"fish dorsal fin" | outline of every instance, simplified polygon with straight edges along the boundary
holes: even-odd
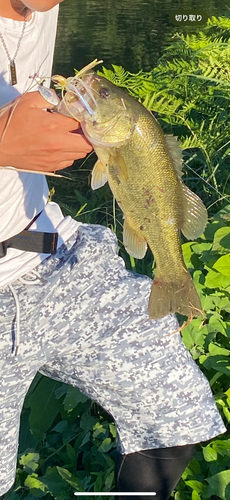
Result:
[[[117,181],[118,183],[123,182],[127,182],[128,178],[128,172],[126,164],[118,148],[116,148],[110,152],[109,163],[108,167],[109,173],[113,179]]]
[[[176,137],[172,135],[166,135],[164,136],[165,138],[166,148],[168,152],[170,158],[172,162],[174,168],[179,178],[181,178],[182,174],[183,158],[183,150],[179,144]]]
[[[147,244],[144,238],[140,236],[140,234],[130,226],[126,219],[124,220],[123,231],[123,242],[127,252],[132,256],[139,259],[142,259],[145,255],[147,248]]]
[[[182,225],[181,230],[185,237],[189,240],[193,240],[199,237],[203,232],[207,223],[208,216],[206,208],[203,203],[201,199],[194,193],[182,182],[183,194],[183,221]]]
[[[91,187],[94,191],[95,190],[101,187],[106,183],[108,179],[106,170],[102,162],[98,159],[94,166],[91,176]]]

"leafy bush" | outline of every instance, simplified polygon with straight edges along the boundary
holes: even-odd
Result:
[[[108,420],[100,409],[77,389],[42,376],[37,375],[26,398],[22,418],[20,438],[19,459],[15,484],[11,491],[5,495],[5,499],[18,500],[22,498],[30,500],[37,498],[64,500],[72,500],[74,492],[91,490],[96,491],[112,491],[114,480],[114,463],[112,459],[115,442],[116,429],[113,422]]]

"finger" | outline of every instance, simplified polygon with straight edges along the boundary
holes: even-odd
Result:
[[[63,127],[65,127],[65,130],[74,134],[75,134],[79,133],[77,131],[80,127],[80,122],[71,117],[59,114],[55,112],[56,113],[52,113],[52,109],[51,112],[56,121],[57,124],[59,124],[63,131]]]
[[[82,159],[86,157],[88,153],[89,152],[80,152],[82,153],[77,152],[74,156],[74,160],[73,158],[71,159],[61,161],[54,167],[52,168],[51,166],[50,170],[59,170],[64,169],[73,165],[74,161]]]
[[[93,148],[92,145],[84,135],[82,130],[80,127],[75,131],[76,130],[71,130],[70,133],[72,135],[76,138],[76,144],[78,144],[78,147],[81,148],[81,143],[86,148],[88,152],[92,151]]]
[[[55,142],[55,148],[59,154],[63,151],[63,152],[71,154],[76,158],[76,153],[78,158],[80,154],[87,154],[93,150],[92,146],[86,138],[81,134],[69,132],[69,123],[67,120],[67,123],[63,124],[61,131],[56,129]],[[64,132],[64,124],[66,128]]]
[[[59,170],[63,170],[73,165],[73,164],[75,160],[70,161],[70,160],[68,161],[63,161],[59,163],[56,170],[58,171]]]

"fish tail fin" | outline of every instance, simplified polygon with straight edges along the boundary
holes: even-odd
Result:
[[[148,309],[149,317],[153,319],[158,319],[172,313],[177,312],[188,317],[199,316],[203,316],[201,303],[193,282],[191,277],[187,271],[183,277],[174,281],[168,281],[156,276],[153,282],[150,295]]]

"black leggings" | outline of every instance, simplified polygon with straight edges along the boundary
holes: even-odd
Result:
[[[118,454],[115,466],[115,472],[117,488],[117,492],[156,492],[155,496],[127,496],[115,497],[121,500],[168,500],[172,491],[180,479],[182,474],[193,455],[194,449],[194,445],[186,445],[169,448],[151,449],[124,455]]]

